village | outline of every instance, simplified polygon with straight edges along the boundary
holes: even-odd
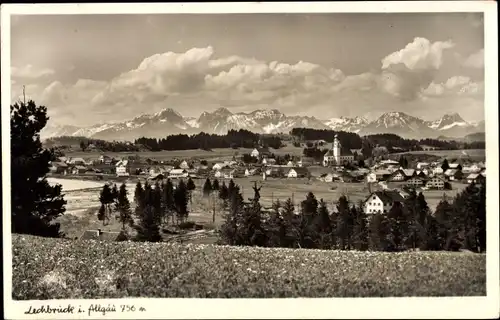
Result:
[[[175,159],[168,161],[159,161],[150,158],[144,159],[135,156],[119,159],[102,154],[95,161],[78,157],[61,157],[51,163],[50,174],[52,176],[74,179],[93,179],[107,181],[121,181],[177,179],[216,179],[221,180],[255,178],[264,181],[271,179],[289,181],[294,180],[315,181],[323,183],[325,189],[335,189],[333,185],[354,184],[369,186],[364,206],[366,213],[387,212],[394,201],[400,201],[406,197],[411,189],[418,191],[451,190],[453,183],[464,185],[479,182],[486,177],[486,163],[465,158],[449,164],[447,160],[428,162],[416,162],[413,167],[403,167],[399,161],[387,159],[374,162],[368,167],[361,167],[354,157],[359,150],[345,150],[336,135],[331,147],[323,156],[323,160],[319,162],[307,157],[299,157],[279,165],[268,147],[255,148],[248,154],[222,161],[209,161],[202,159]]]

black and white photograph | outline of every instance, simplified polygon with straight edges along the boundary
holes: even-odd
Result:
[[[23,319],[257,318],[415,317],[495,317],[499,316],[498,231],[498,70],[496,1],[460,1],[391,3],[374,1],[343,3],[274,3],[2,5],[2,147],[4,247],[4,295],[7,317]]]

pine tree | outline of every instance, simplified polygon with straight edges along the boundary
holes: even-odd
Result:
[[[192,196],[193,192],[196,188],[196,186],[194,182],[191,178],[189,178],[187,183],[186,188],[187,189],[190,203],[192,206]]]
[[[367,219],[366,214],[361,203],[357,207],[353,206],[352,210],[354,218],[353,235],[353,245],[356,250],[364,251],[368,249],[368,232]]]
[[[443,163],[442,163],[441,167],[444,173],[445,172],[449,169],[449,164],[447,159],[444,159]]]
[[[126,186],[124,182],[120,187],[117,197],[116,208],[119,214],[118,219],[122,224],[122,231],[126,232],[126,224],[132,226],[134,221],[133,222],[131,207],[128,199]]]
[[[220,240],[223,244],[234,245],[240,245],[242,242],[240,237],[238,233],[238,222],[242,213],[244,209],[243,203],[243,199],[242,195],[238,192],[233,192],[229,201],[229,210],[223,214],[223,222],[219,230],[219,236]],[[222,187],[225,187],[225,184],[223,183]]]
[[[138,181],[135,188],[134,195],[135,210],[134,212],[137,218],[141,218],[140,217],[142,213],[142,209],[144,206],[143,202],[144,198],[144,190],[142,185],[140,181]]]
[[[331,241],[332,237],[331,235],[333,231],[329,211],[326,204],[322,198],[319,203],[317,222],[319,234],[319,248],[324,249],[330,249],[332,245]]]
[[[219,189],[219,198],[223,201],[225,209],[227,207],[227,203],[230,195],[229,190],[226,185],[224,181],[223,181],[222,185]]]
[[[46,107],[37,105],[31,100],[26,103],[16,103],[10,106],[11,178],[10,182],[11,192],[11,229],[12,233],[28,234],[47,237],[61,237],[65,235],[60,231],[60,224],[53,222],[65,212],[66,201],[61,193],[62,189],[61,185],[50,186],[45,177],[49,171],[49,162],[55,160],[54,150],[44,149],[40,140],[40,132],[46,125],[48,120]]]
[[[209,197],[212,191],[212,185],[209,178],[207,178],[204,184],[203,189],[203,196],[205,197]]]
[[[104,225],[108,224],[110,221],[110,216],[112,212],[112,210],[111,206],[114,201],[114,196],[113,191],[109,185],[107,184],[106,183],[100,193],[99,200],[101,204],[104,208],[104,214],[103,214],[98,218],[102,218],[103,224]]]
[[[311,191],[307,195],[305,200],[301,202],[300,226],[301,230],[301,247],[306,248],[316,248],[319,241],[318,228],[316,221],[317,214],[318,210],[318,202],[315,196]]]
[[[351,220],[350,216],[351,214],[349,206],[349,202],[346,196],[341,196],[338,201],[337,208],[338,213],[337,220],[337,225],[336,234],[339,244],[341,250],[348,250],[351,242],[350,235],[350,231],[352,227]]]
[[[212,185],[212,190],[217,191],[219,191],[220,185],[219,187],[219,183],[217,179],[214,179]]]
[[[137,232],[135,239],[137,241],[158,242],[162,240],[160,233],[160,222],[159,217],[155,209],[155,198],[154,191],[149,183],[146,181],[142,193],[136,189],[136,195],[140,198],[136,200],[136,213],[138,216],[138,223],[134,227]]]
[[[243,245],[256,246],[264,246],[266,242],[265,232],[262,225],[262,209],[259,201],[260,197],[260,190],[255,181],[254,190],[254,196],[252,200],[250,205],[244,208],[240,217],[239,225],[241,226],[238,233]],[[236,186],[232,187],[233,192],[236,192]]]
[[[456,225],[458,221],[452,206],[445,197],[438,204],[435,213],[435,217],[437,224],[437,234],[439,245],[438,247],[444,250],[450,250],[457,249],[458,226]]]
[[[188,192],[187,187],[183,180],[181,179],[178,184],[177,187],[174,192],[174,198],[177,216],[178,216],[178,221],[183,222],[187,219],[188,215],[188,206],[189,196]]]
[[[118,197],[118,192],[119,194],[118,188],[116,184],[114,184],[112,189],[111,191],[111,195],[112,193],[111,197],[113,200],[113,202],[116,202]]]
[[[297,216],[295,214],[295,208],[292,201],[289,197],[283,205],[283,221],[285,232],[284,247],[290,247],[294,248],[299,246],[300,233]]]
[[[174,189],[172,181],[168,178],[162,189],[163,193],[162,201],[163,203],[163,208],[167,212],[163,215],[165,218],[164,224],[166,221],[167,225],[169,220],[172,220],[172,224],[173,222],[173,216],[176,211],[175,201],[174,196]]]
[[[163,192],[160,184],[158,180],[155,183],[153,191],[153,195],[152,204],[155,212],[155,216],[158,221],[158,222],[160,226],[165,219],[165,213],[166,213],[163,200]]]
[[[409,232],[409,225],[406,212],[401,202],[395,201],[392,206],[387,215],[390,231],[389,237],[390,243],[389,251],[400,251],[406,249],[405,243],[407,239]]]

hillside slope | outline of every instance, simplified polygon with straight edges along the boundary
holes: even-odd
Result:
[[[478,296],[486,294],[486,254],[437,252],[391,253],[344,251],[324,251],[318,250],[216,246],[212,245],[186,245],[171,243],[102,242],[49,239],[13,234],[13,299],[73,299],[139,297],[212,297],[227,298],[276,297],[357,297],[420,296]]]

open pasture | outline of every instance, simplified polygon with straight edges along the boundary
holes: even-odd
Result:
[[[469,158],[474,161],[485,161],[486,153],[484,149],[468,149],[466,150],[442,150],[420,151],[412,151],[401,153],[395,155],[414,154],[424,154],[435,155],[443,158],[447,158],[448,160],[452,159],[456,159],[460,158],[465,160]],[[464,151],[467,155],[463,154]]]
[[[13,263],[12,296],[14,300],[86,299],[136,297],[151,298],[179,297],[202,298],[355,297],[474,296],[484,296],[486,292],[486,254],[440,252],[408,252],[396,253],[274,248],[239,247],[166,243],[110,242],[52,239],[13,234],[12,242]]]

